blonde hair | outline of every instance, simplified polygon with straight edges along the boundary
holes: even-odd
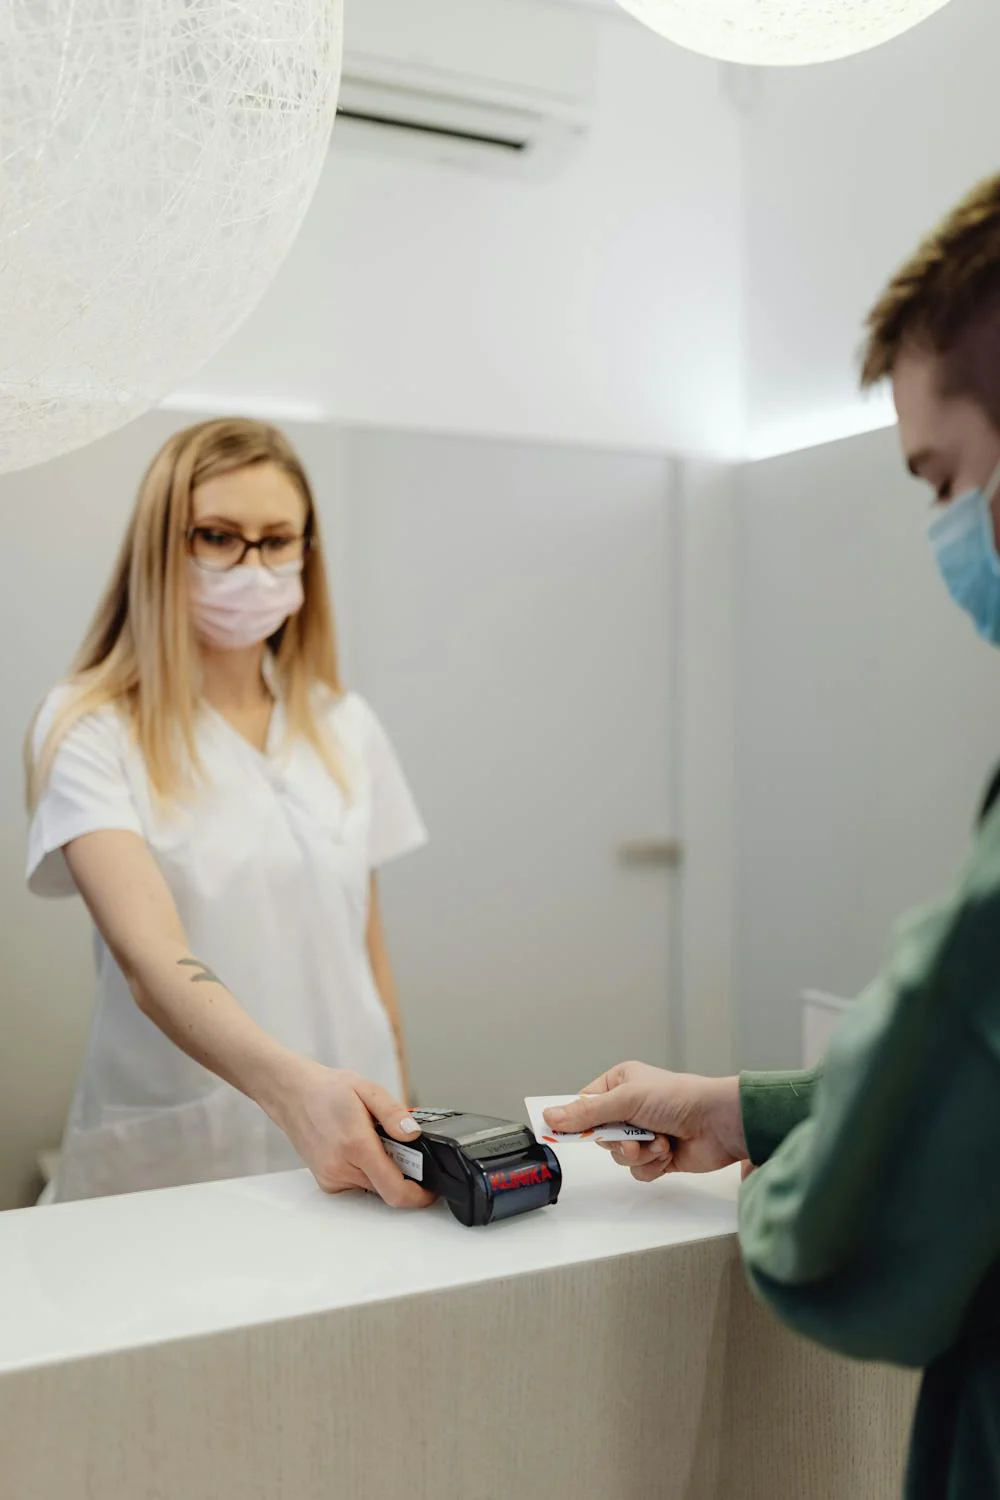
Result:
[[[25,753],[29,806],[35,806],[48,780],[60,744],[80,720],[112,704],[127,714],[155,795],[166,800],[177,797],[200,771],[195,734],[199,703],[198,649],[189,608],[187,536],[195,487],[212,478],[264,462],[278,466],[295,484],[307,505],[307,544],[303,574],[304,606],[271,641],[290,737],[302,737],[312,744],[344,791],[347,787],[336,750],[316,715],[316,686],[341,694],[334,625],[320,541],[319,523],[311,487],[300,460],[281,431],[247,418],[204,422],[179,432],[168,440],[147,469],[109,584],[71,669],[71,691],[59,709],[36,757],[30,733]]]
[[[902,349],[916,346],[941,357],[943,382],[950,392],[972,396],[995,418],[999,416],[996,368],[1000,339],[1000,178],[994,176],[975,187],[949,214],[894,276],[867,317],[861,376],[862,385],[867,388],[891,377]]]

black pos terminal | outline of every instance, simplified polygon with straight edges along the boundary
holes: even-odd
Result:
[[[454,1216],[465,1226],[480,1226],[557,1202],[561,1184],[561,1171],[557,1158],[547,1146],[539,1144],[527,1125],[453,1110],[414,1110],[410,1112],[422,1129],[419,1140],[404,1145],[391,1139],[378,1127],[385,1149],[406,1176],[447,1201]]]

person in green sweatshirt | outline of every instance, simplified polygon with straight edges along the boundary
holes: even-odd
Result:
[[[990,789],[968,859],[949,895],[901,923],[883,972],[847,1012],[818,1070],[713,1079],[674,1074],[637,1063],[620,1065],[586,1087],[587,1100],[546,1116],[553,1127],[572,1130],[624,1119],[658,1132],[653,1144],[614,1146],[615,1158],[645,1182],[669,1172],[708,1171],[743,1161],[739,1232],[746,1269],[755,1290],[791,1328],[834,1351],[925,1370],[914,1424],[905,1490],[906,1500],[986,1500],[1000,1493],[1000,774]],[[906,464],[934,493],[927,534],[947,589],[985,639],[1000,645],[1000,185],[998,176],[970,194],[900,270],[868,317],[863,384],[891,380]]]

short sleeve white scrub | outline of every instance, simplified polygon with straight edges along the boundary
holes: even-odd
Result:
[[[211,708],[205,708],[198,723],[198,748],[207,781],[179,803],[165,808],[154,801],[143,762],[123,716],[110,708],[80,721],[62,743],[29,831],[28,879],[31,890],[45,897],[76,894],[62,851],[69,842],[90,832],[129,830],[145,838],[172,892],[193,953],[217,974],[251,1016],[281,1044],[329,1065],[349,1068],[399,1094],[401,1083],[392,1030],[372,976],[366,941],[371,870],[424,844],[427,835],[393,750],[375,715],[361,698],[350,693],[325,709],[351,788],[346,799],[313,748],[301,740],[286,745],[281,704],[277,701],[266,753],[260,753]],[[287,1140],[257,1107],[182,1053],[139,1011],[113,958],[98,938],[98,1000],[84,1067],[79,1079],[50,1202],[280,1170],[300,1164]],[[53,693],[38,719],[35,744],[41,744],[63,690]]]

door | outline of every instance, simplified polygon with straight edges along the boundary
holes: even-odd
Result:
[[[340,612],[352,682],[369,698],[393,739],[432,834],[428,850],[386,872],[383,883],[388,930],[407,1027],[415,1088],[421,1103],[466,1106],[518,1117],[525,1094],[574,1090],[610,1064],[631,1056],[666,1064],[671,1056],[671,874],[661,842],[671,833],[672,754],[670,602],[671,540],[667,464],[660,458],[568,448],[367,430],[348,432],[344,446]]]

